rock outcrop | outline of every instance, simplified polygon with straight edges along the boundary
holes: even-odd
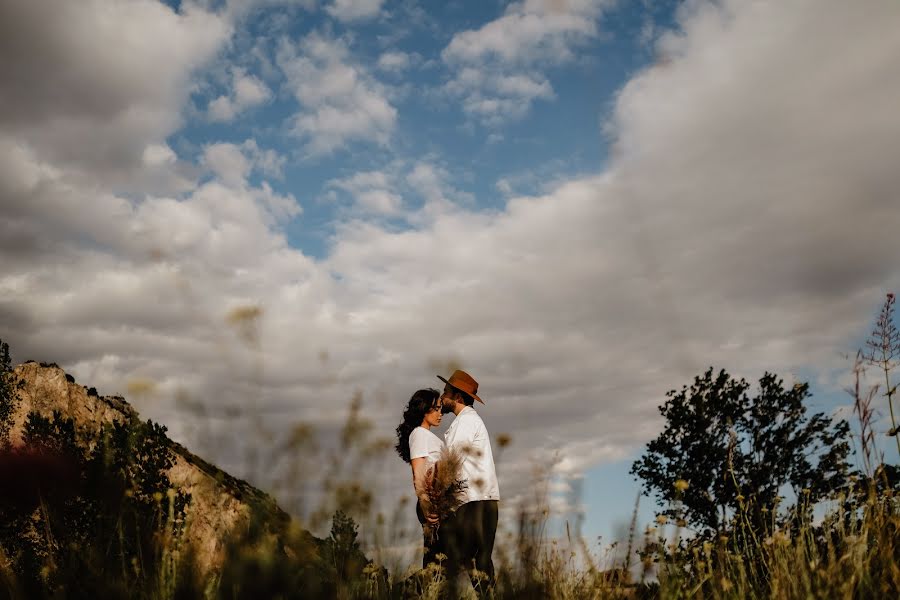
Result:
[[[199,577],[215,576],[223,563],[229,536],[247,527],[251,514],[251,507],[262,508],[266,517],[282,524],[289,520],[289,516],[280,509],[271,497],[247,483],[231,476],[196,456],[180,445],[172,442],[170,447],[175,462],[166,474],[173,485],[190,494],[191,500],[187,510],[184,542],[192,545]],[[126,423],[138,418],[137,411],[122,397],[97,395],[96,390],[79,385],[58,366],[27,362],[15,368],[14,375],[23,384],[18,393],[19,401],[13,414],[10,438],[14,445],[21,445],[23,428],[29,413],[33,411],[49,418],[56,411],[73,420],[79,432],[80,442],[88,445],[105,424],[116,422]]]

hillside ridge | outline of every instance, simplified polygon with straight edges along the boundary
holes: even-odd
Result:
[[[189,494],[191,498],[186,515],[185,541],[193,547],[197,568],[201,576],[217,574],[224,560],[227,544],[234,534],[246,529],[251,517],[262,515],[274,525],[285,525],[291,517],[280,508],[271,496],[248,483],[226,472],[167,437],[167,441],[174,460],[172,466],[166,473],[173,486]],[[17,403],[13,411],[10,439],[13,445],[22,446],[24,427],[30,413],[34,412],[48,419],[58,412],[62,418],[72,419],[76,427],[79,442],[87,447],[93,444],[104,425],[132,423],[140,419],[138,412],[123,396],[101,396],[94,388],[80,385],[58,365],[28,361],[13,368],[14,377],[20,384]]]

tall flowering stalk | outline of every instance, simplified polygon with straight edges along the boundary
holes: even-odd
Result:
[[[891,420],[891,429],[887,435],[894,437],[897,444],[898,452],[900,452],[900,437],[898,437],[898,428],[893,403],[893,398],[897,386],[891,386],[890,373],[900,362],[900,333],[894,323],[894,305],[896,300],[894,293],[888,293],[880,312],[874,329],[866,343],[866,349],[863,353],[863,359],[868,363],[881,368],[884,374],[886,392]]]
[[[874,474],[876,465],[875,460],[879,464],[883,463],[883,455],[879,452],[872,423],[874,416],[874,411],[872,403],[878,388],[877,386],[869,386],[864,392],[862,382],[865,372],[863,353],[860,349],[857,353],[853,367],[854,385],[845,389],[854,400],[853,410],[858,419],[860,427],[860,451],[866,476],[870,477]]]

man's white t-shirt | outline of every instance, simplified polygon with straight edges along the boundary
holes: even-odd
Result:
[[[425,457],[428,467],[439,460],[444,444],[442,440],[428,429],[420,426],[414,429],[409,436],[410,458],[412,459]]]
[[[464,459],[462,467],[463,477],[467,483],[466,502],[486,500],[500,500],[499,489],[489,436],[482,419],[472,407],[467,406],[455,418],[445,434],[445,441],[448,448],[456,448],[463,453]]]

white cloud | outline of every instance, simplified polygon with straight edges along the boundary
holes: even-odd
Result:
[[[176,153],[166,144],[151,144],[145,147],[143,155],[143,163],[149,167],[155,167],[174,164],[177,159]]]
[[[333,179],[326,183],[326,198],[336,199],[335,191],[340,190],[350,195],[354,200],[353,210],[342,216],[350,220],[350,227],[357,225],[355,219],[368,215],[400,216],[412,226],[422,227],[443,215],[474,207],[474,199],[471,194],[462,190],[451,182],[451,173],[431,157],[426,157],[413,163],[394,161],[380,170],[358,172],[348,177]]]
[[[251,165],[238,146],[228,143],[215,143],[204,147],[203,163],[215,173],[221,179],[227,183],[234,185],[241,185],[249,174]]]
[[[548,100],[554,98],[555,94],[549,82],[538,74],[527,74],[523,73],[508,75],[471,67],[466,67],[459,70],[453,79],[444,85],[445,91],[463,98],[463,110],[486,124],[499,124],[507,120],[521,118],[526,114],[535,100],[540,99]]]
[[[407,177],[408,183],[428,201],[433,202],[438,202],[445,198],[444,190],[446,177],[448,177],[448,173],[442,169],[426,162],[419,162],[414,168]]]
[[[240,145],[228,143],[216,143],[205,146],[201,162],[216,175],[221,181],[234,186],[243,186],[252,169],[255,169],[267,176],[278,178],[282,176],[285,158],[272,150],[261,150],[254,139],[249,139]]]
[[[230,94],[217,97],[208,104],[208,118],[213,121],[231,121],[239,114],[250,108],[257,106],[270,100],[272,96],[271,90],[260,80],[252,75],[248,75],[243,69],[234,69],[232,77],[232,90]]]
[[[379,15],[384,0],[335,0],[324,9],[332,16],[339,21],[346,22],[355,22],[373,19]]]
[[[527,65],[564,62],[573,58],[573,47],[597,35],[596,20],[607,1],[558,2],[538,0],[510,4],[502,16],[477,29],[468,30],[456,34],[443,52],[443,59],[450,63],[476,63],[488,60],[508,65]]]
[[[370,213],[386,215],[396,215],[402,207],[402,197],[396,190],[396,184],[392,175],[384,171],[368,171],[366,172],[359,172],[349,177],[341,179],[333,179],[326,184],[326,188],[341,190],[351,195],[355,202],[355,212]]]
[[[74,3],[60,0],[36,2],[3,3],[0,7],[0,22],[16,25],[0,37],[0,131],[16,137],[55,164],[66,164],[123,184],[141,175],[146,144],[160,144],[180,125],[182,108],[188,96],[191,74],[212,58],[230,34],[230,24],[220,16],[185,2],[179,13],[154,0]]]
[[[251,138],[245,141],[241,147],[243,152],[249,155],[254,165],[263,175],[277,179],[283,179],[284,175],[284,169],[286,162],[286,157],[273,150],[269,149],[264,150],[259,148],[255,140]]]
[[[442,215],[455,212],[461,208],[472,207],[474,199],[471,194],[461,190],[451,183],[451,175],[445,167],[428,160],[420,160],[413,167],[406,176],[406,184],[424,200],[424,204],[418,212],[411,214],[408,218],[409,222],[420,225],[430,222]]]
[[[412,55],[404,52],[396,51],[390,51],[381,54],[378,59],[377,64],[379,69],[386,72],[398,73],[407,70],[412,62]]]
[[[367,73],[363,67],[352,62],[349,50],[342,40],[329,38],[318,33],[310,33],[296,47],[284,41],[278,54],[278,63],[287,78],[287,84],[301,105],[301,111],[293,117],[293,133],[307,141],[307,150],[314,155],[330,153],[353,141],[369,141],[386,146],[395,125],[398,111],[390,104],[385,88]]]
[[[596,22],[607,1],[592,0],[564,2],[536,0],[510,4],[502,16],[480,27],[456,33],[442,53],[443,60],[456,73],[444,89],[463,98],[465,111],[487,125],[497,125],[507,120],[522,118],[536,99],[550,100],[554,97],[553,89],[541,70],[573,59],[575,48],[598,35]]]
[[[369,211],[382,214],[395,214],[402,208],[402,198],[397,194],[381,189],[363,191],[357,196],[357,201],[360,206]]]

